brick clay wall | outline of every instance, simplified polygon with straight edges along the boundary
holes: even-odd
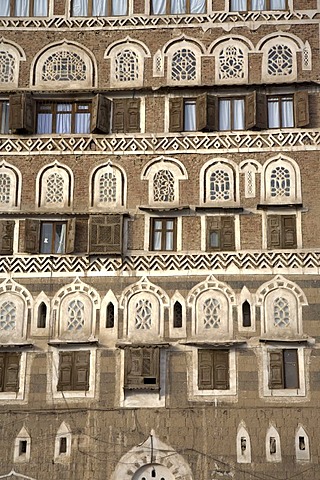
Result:
[[[104,326],[97,315],[96,335],[99,340],[95,373],[96,392],[93,398],[55,398],[51,395],[52,349],[48,344],[53,338],[52,328],[43,336],[34,336],[29,316],[26,340],[34,345],[27,353],[27,379],[24,400],[0,400],[0,478],[30,478],[34,480],[127,480],[111,477],[126,453],[146,440],[151,431],[181,455],[190,468],[192,476],[183,476],[177,471],[171,475],[174,480],[291,480],[319,480],[320,437],[319,432],[320,374],[319,342],[320,290],[319,269],[310,264],[306,253],[301,267],[286,259],[286,266],[265,267],[261,264],[264,211],[256,208],[260,202],[261,175],[256,173],[256,197],[245,198],[243,172],[239,176],[239,203],[243,210],[239,218],[240,255],[255,251],[259,268],[249,266],[241,271],[234,268],[204,271],[187,267],[180,272],[165,270],[113,272],[104,270],[92,275],[84,269],[80,272],[62,266],[61,270],[49,273],[35,266],[37,257],[24,255],[25,217],[55,219],[59,216],[77,216],[74,258],[92,259],[87,255],[88,219],[90,212],[90,178],[94,169],[110,160],[123,168],[127,176],[126,239],[122,261],[133,255],[151,255],[145,248],[145,214],[138,206],[148,205],[148,182],[140,179],[143,167],[163,153],[108,153],[95,151],[72,154],[45,149],[39,153],[22,154],[20,149],[2,149],[4,141],[29,140],[34,147],[37,135],[0,135],[1,159],[16,167],[22,174],[21,207],[14,217],[19,225],[12,268],[6,270],[0,257],[0,283],[10,277],[29,291],[34,300],[43,291],[51,301],[61,288],[73,282],[78,275],[82,281],[96,290],[102,299],[111,289],[118,300],[125,289],[145,276],[171,298],[177,290],[185,300],[191,289],[212,274],[231,288],[239,299],[244,286],[253,294],[278,273],[301,288],[309,302],[302,309],[304,350],[306,396],[263,397],[262,332],[261,310],[255,304],[256,324],[254,331],[239,331],[238,308],[232,307],[233,339],[245,342],[236,348],[236,396],[195,399],[191,394],[192,377],[195,367],[193,357],[194,346],[185,344],[192,336],[191,308],[186,308],[186,335],[181,339],[170,335],[168,308],[163,311],[164,335],[161,341],[171,344],[166,350],[165,405],[146,409],[144,404],[124,408],[119,401],[122,391],[120,342],[127,340],[124,334],[124,310],[119,308],[117,337],[107,341]],[[207,161],[217,159],[232,160],[237,166],[246,159],[256,160],[261,166],[280,153],[294,160],[300,169],[302,198],[301,219],[296,226],[303,241],[297,252],[318,254],[320,231],[319,148],[310,141],[319,135],[320,121],[319,74],[319,13],[317,0],[293,0],[293,11],[310,13],[310,18],[249,20],[187,25],[178,24],[175,28],[135,27],[91,28],[87,26],[64,28],[31,28],[26,25],[3,27],[0,35],[24,49],[26,59],[20,63],[18,91],[32,91],[37,98],[70,95],[90,97],[99,92],[108,95],[145,97],[145,131],[147,135],[165,134],[165,104],[168,93],[188,96],[205,92],[216,94],[245,94],[255,90],[267,94],[305,90],[309,92],[310,125],[301,131],[309,132],[309,139],[303,139],[299,145],[288,142],[280,146],[270,140],[268,149],[257,146],[220,151],[218,147],[201,152],[163,154],[181,161],[188,173],[188,179],[180,181],[180,205],[190,206],[188,213],[178,212],[182,219],[181,254],[205,254],[201,245],[201,217],[209,213],[194,210],[200,203],[200,170]],[[177,37],[194,38],[206,48],[223,36],[247,38],[255,48],[259,41],[273,32],[288,34],[310,44],[312,52],[312,70],[302,70],[302,52],[297,53],[297,80],[287,84],[267,84],[261,79],[262,53],[249,53],[249,80],[247,85],[214,85],[214,56],[203,55],[199,86],[168,87],[166,63],[163,77],[153,77],[153,56],[159,48]],[[33,59],[43,47],[65,39],[84,46],[91,51],[97,62],[97,87],[83,91],[63,90],[46,91],[29,86]],[[143,86],[132,89],[110,87],[110,61],[104,57],[107,46],[128,37],[146,44],[152,54],[145,59]],[[46,212],[37,207],[36,190],[37,173],[45,166],[57,161],[70,168],[74,176],[73,206],[63,211]],[[71,456],[59,462],[54,459],[55,437],[62,422],[69,424],[72,435]],[[238,428],[242,421],[250,435],[252,455],[251,463],[237,463],[236,442]],[[266,433],[271,424],[276,427],[281,439],[281,462],[266,461]],[[31,436],[31,456],[28,462],[14,461],[14,442],[23,426]],[[310,439],[310,461],[297,462],[295,451],[295,434],[301,424]],[[67,0],[54,0],[54,15],[63,18],[70,9]],[[145,15],[145,1],[134,1],[133,15]],[[213,13],[225,11],[226,1],[218,0],[211,3]],[[13,264],[22,258],[31,260],[27,267],[18,271]],[[135,474],[138,464],[123,465],[130,471],[132,480],[140,480]],[[0,87],[1,100],[17,90]],[[11,218],[11,212],[2,211],[3,218]],[[20,476],[5,476],[14,469]],[[293,129],[292,138],[299,135],[299,129]],[[13,348],[4,343],[2,350]]]

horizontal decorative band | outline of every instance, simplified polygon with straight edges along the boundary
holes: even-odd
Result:
[[[189,275],[207,275],[211,273],[242,274],[250,273],[271,274],[283,273],[298,274],[304,273],[309,274],[320,274],[320,251],[301,251],[297,252],[291,251],[263,251],[227,252],[189,254],[156,254],[134,255],[119,257],[97,257],[85,255],[81,256],[70,255],[54,256],[39,255],[35,256],[6,256],[0,257],[0,276],[31,277],[39,276],[43,277],[56,276],[74,277],[79,276],[116,276],[120,273],[126,276],[158,275],[162,276],[176,274],[180,276]]]
[[[195,27],[200,26],[205,29],[217,27],[229,30],[234,26],[240,26],[244,22],[253,22],[257,24],[256,29],[261,23],[284,22],[292,21],[294,22],[309,21],[318,19],[319,12],[315,10],[308,11],[267,11],[261,12],[257,11],[245,12],[214,12],[209,14],[197,15],[147,15],[139,14],[127,16],[101,17],[63,17],[65,16],[23,18],[13,17],[4,17],[0,18],[0,29],[25,29],[30,30],[34,29],[41,30],[64,30],[103,29],[109,29],[113,30],[139,28],[176,28],[177,26],[190,27]],[[251,28],[256,28],[252,24]]]
[[[0,155],[21,155],[88,154],[93,155],[106,154],[125,155],[152,154],[201,153],[205,154],[219,151],[219,154],[238,152],[259,152],[264,151],[269,152],[273,149],[280,151],[296,151],[314,150],[320,146],[320,129],[289,129],[280,131],[265,130],[260,132],[251,131],[235,132],[215,132],[211,133],[189,132],[185,135],[181,134],[160,134],[108,135],[92,135],[82,136],[78,135],[66,136],[57,135],[43,136],[16,136],[0,135]]]

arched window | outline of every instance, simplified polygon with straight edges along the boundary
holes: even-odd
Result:
[[[14,83],[15,77],[16,60],[14,56],[9,52],[8,51],[0,50],[0,83]]]
[[[196,79],[197,69],[196,71],[197,64],[196,55],[191,49],[187,48],[181,48],[173,53],[172,57],[171,72],[171,79],[178,82],[187,81]]]
[[[298,165],[290,159],[280,157],[275,159],[271,159],[263,166],[262,175],[262,202],[275,203],[282,203],[287,204],[301,201],[301,193],[300,174]]]
[[[196,316],[196,325],[197,333],[213,336],[221,334],[225,334],[229,332],[229,309],[228,300],[222,292],[212,290],[208,290],[200,295],[197,301]]]
[[[23,427],[20,431],[18,435],[15,440],[14,453],[14,460],[16,463],[29,462],[30,458],[31,448],[31,439],[29,434],[25,427]]]
[[[174,202],[175,198],[175,181],[173,173],[169,170],[165,170],[161,169],[154,175],[153,182],[153,193],[155,202]]]
[[[134,316],[135,328],[138,330],[148,330],[151,328],[152,322],[152,313],[153,307],[151,302],[147,299],[139,298],[135,303],[135,318]]]
[[[106,328],[114,328],[115,322],[115,309],[114,304],[110,302],[107,306],[106,317]]]
[[[15,330],[16,328],[16,317],[17,313],[16,310],[16,306],[14,302],[8,300],[4,301],[0,304],[0,330],[10,331],[11,330]]]
[[[204,184],[200,190],[201,195],[203,191],[203,203],[216,203],[235,202],[235,178],[234,171],[232,167],[222,162],[217,162],[217,163],[204,166],[201,172],[201,177],[204,176],[203,180]]]
[[[78,299],[72,299],[68,306],[68,313],[67,330],[70,331],[78,331],[83,329],[85,321],[84,316],[84,305],[82,301]]]
[[[59,311],[59,325],[55,326],[57,327],[59,337],[69,339],[77,338],[86,339],[93,334],[94,328],[95,318],[93,318],[94,311],[91,299],[85,293],[77,293],[75,292],[65,296],[61,303]]]
[[[59,428],[55,439],[55,461],[60,461],[64,459],[62,458],[69,457],[71,454],[71,431],[69,426],[64,422],[63,422]]]
[[[0,166],[0,210],[7,210],[11,207],[12,208],[20,206],[21,174],[13,167],[3,162]]]
[[[47,320],[47,305],[43,302],[42,301],[38,308],[38,309],[37,328],[41,328],[42,329],[46,328]]]
[[[290,197],[291,193],[291,186],[290,171],[283,166],[279,166],[271,171],[270,178],[270,187],[271,197]]]
[[[3,290],[0,296],[0,337],[2,343],[20,341],[26,337],[27,321],[28,309],[30,305],[29,293],[19,286],[18,293],[20,290],[21,294]]]
[[[19,75],[20,61],[25,59],[24,53],[20,47],[12,42],[3,40],[0,40],[0,89],[9,89],[14,87],[18,87]],[[1,10],[2,2],[0,2],[0,16],[5,16],[1,14]]]
[[[173,328],[182,328],[183,322],[183,310],[182,306],[180,302],[176,301],[174,304],[173,313]]]
[[[71,88],[91,87],[95,85],[95,78],[94,74],[93,61],[90,54],[84,49],[70,43],[64,42],[64,43],[47,48],[35,61],[33,80],[33,84],[45,88],[60,88],[73,86]]]
[[[71,200],[70,196],[71,192],[71,183],[70,172],[60,165],[53,165],[55,166],[50,166],[41,171],[38,177],[39,206],[50,209],[65,208],[71,205]]]
[[[121,82],[135,82],[139,77],[139,58],[136,52],[129,48],[125,48],[117,54],[114,61],[115,63],[115,77],[116,81]]]
[[[266,297],[265,302],[265,314],[267,315],[266,322],[266,331],[272,333],[277,336],[285,335],[298,332],[298,302],[293,292],[282,288],[271,291]]]
[[[245,327],[251,327],[251,307],[248,301],[244,301],[242,305],[242,326]]]
[[[209,199],[212,201],[223,201],[231,199],[231,193],[230,189],[231,183],[230,174],[227,170],[219,169],[211,173],[210,178],[210,188]]]
[[[266,455],[267,461],[272,462],[280,462],[281,460],[281,450],[280,439],[279,435],[277,431],[274,427],[270,427],[267,433],[266,438]]]
[[[144,60],[146,56],[150,56],[150,53],[147,47],[141,42],[137,42],[128,38],[122,43],[117,42],[109,46],[104,55],[104,58],[110,59],[111,63],[110,82],[111,86],[117,87],[138,86],[142,86],[144,78]]]
[[[300,426],[297,431],[296,434],[295,440],[296,460],[299,461],[309,461],[310,459],[310,449],[309,438],[306,432],[302,426]]]
[[[105,166],[101,166],[93,172],[91,185],[92,191],[92,207],[111,209],[115,207],[124,206],[124,196],[125,198],[124,183],[125,178],[123,171],[118,167],[110,164]]]
[[[237,462],[240,463],[251,463],[251,444],[249,435],[245,427],[244,426],[240,426],[240,427],[237,434]]]
[[[290,316],[289,303],[287,299],[282,297],[277,297],[274,301],[273,305],[274,319],[274,326],[277,327],[282,328],[286,328],[290,323]]]

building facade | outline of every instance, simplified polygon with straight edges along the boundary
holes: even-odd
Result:
[[[320,224],[319,153],[320,149],[319,42],[320,2],[311,0],[1,0],[0,15],[0,479],[58,480],[252,480],[283,479],[316,480],[319,476],[319,408]]]

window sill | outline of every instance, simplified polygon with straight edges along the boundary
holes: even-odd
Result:
[[[301,210],[304,208],[302,203],[275,203],[268,203],[264,204],[257,204],[257,210],[279,210],[283,209],[290,210],[294,209],[297,210]]]

